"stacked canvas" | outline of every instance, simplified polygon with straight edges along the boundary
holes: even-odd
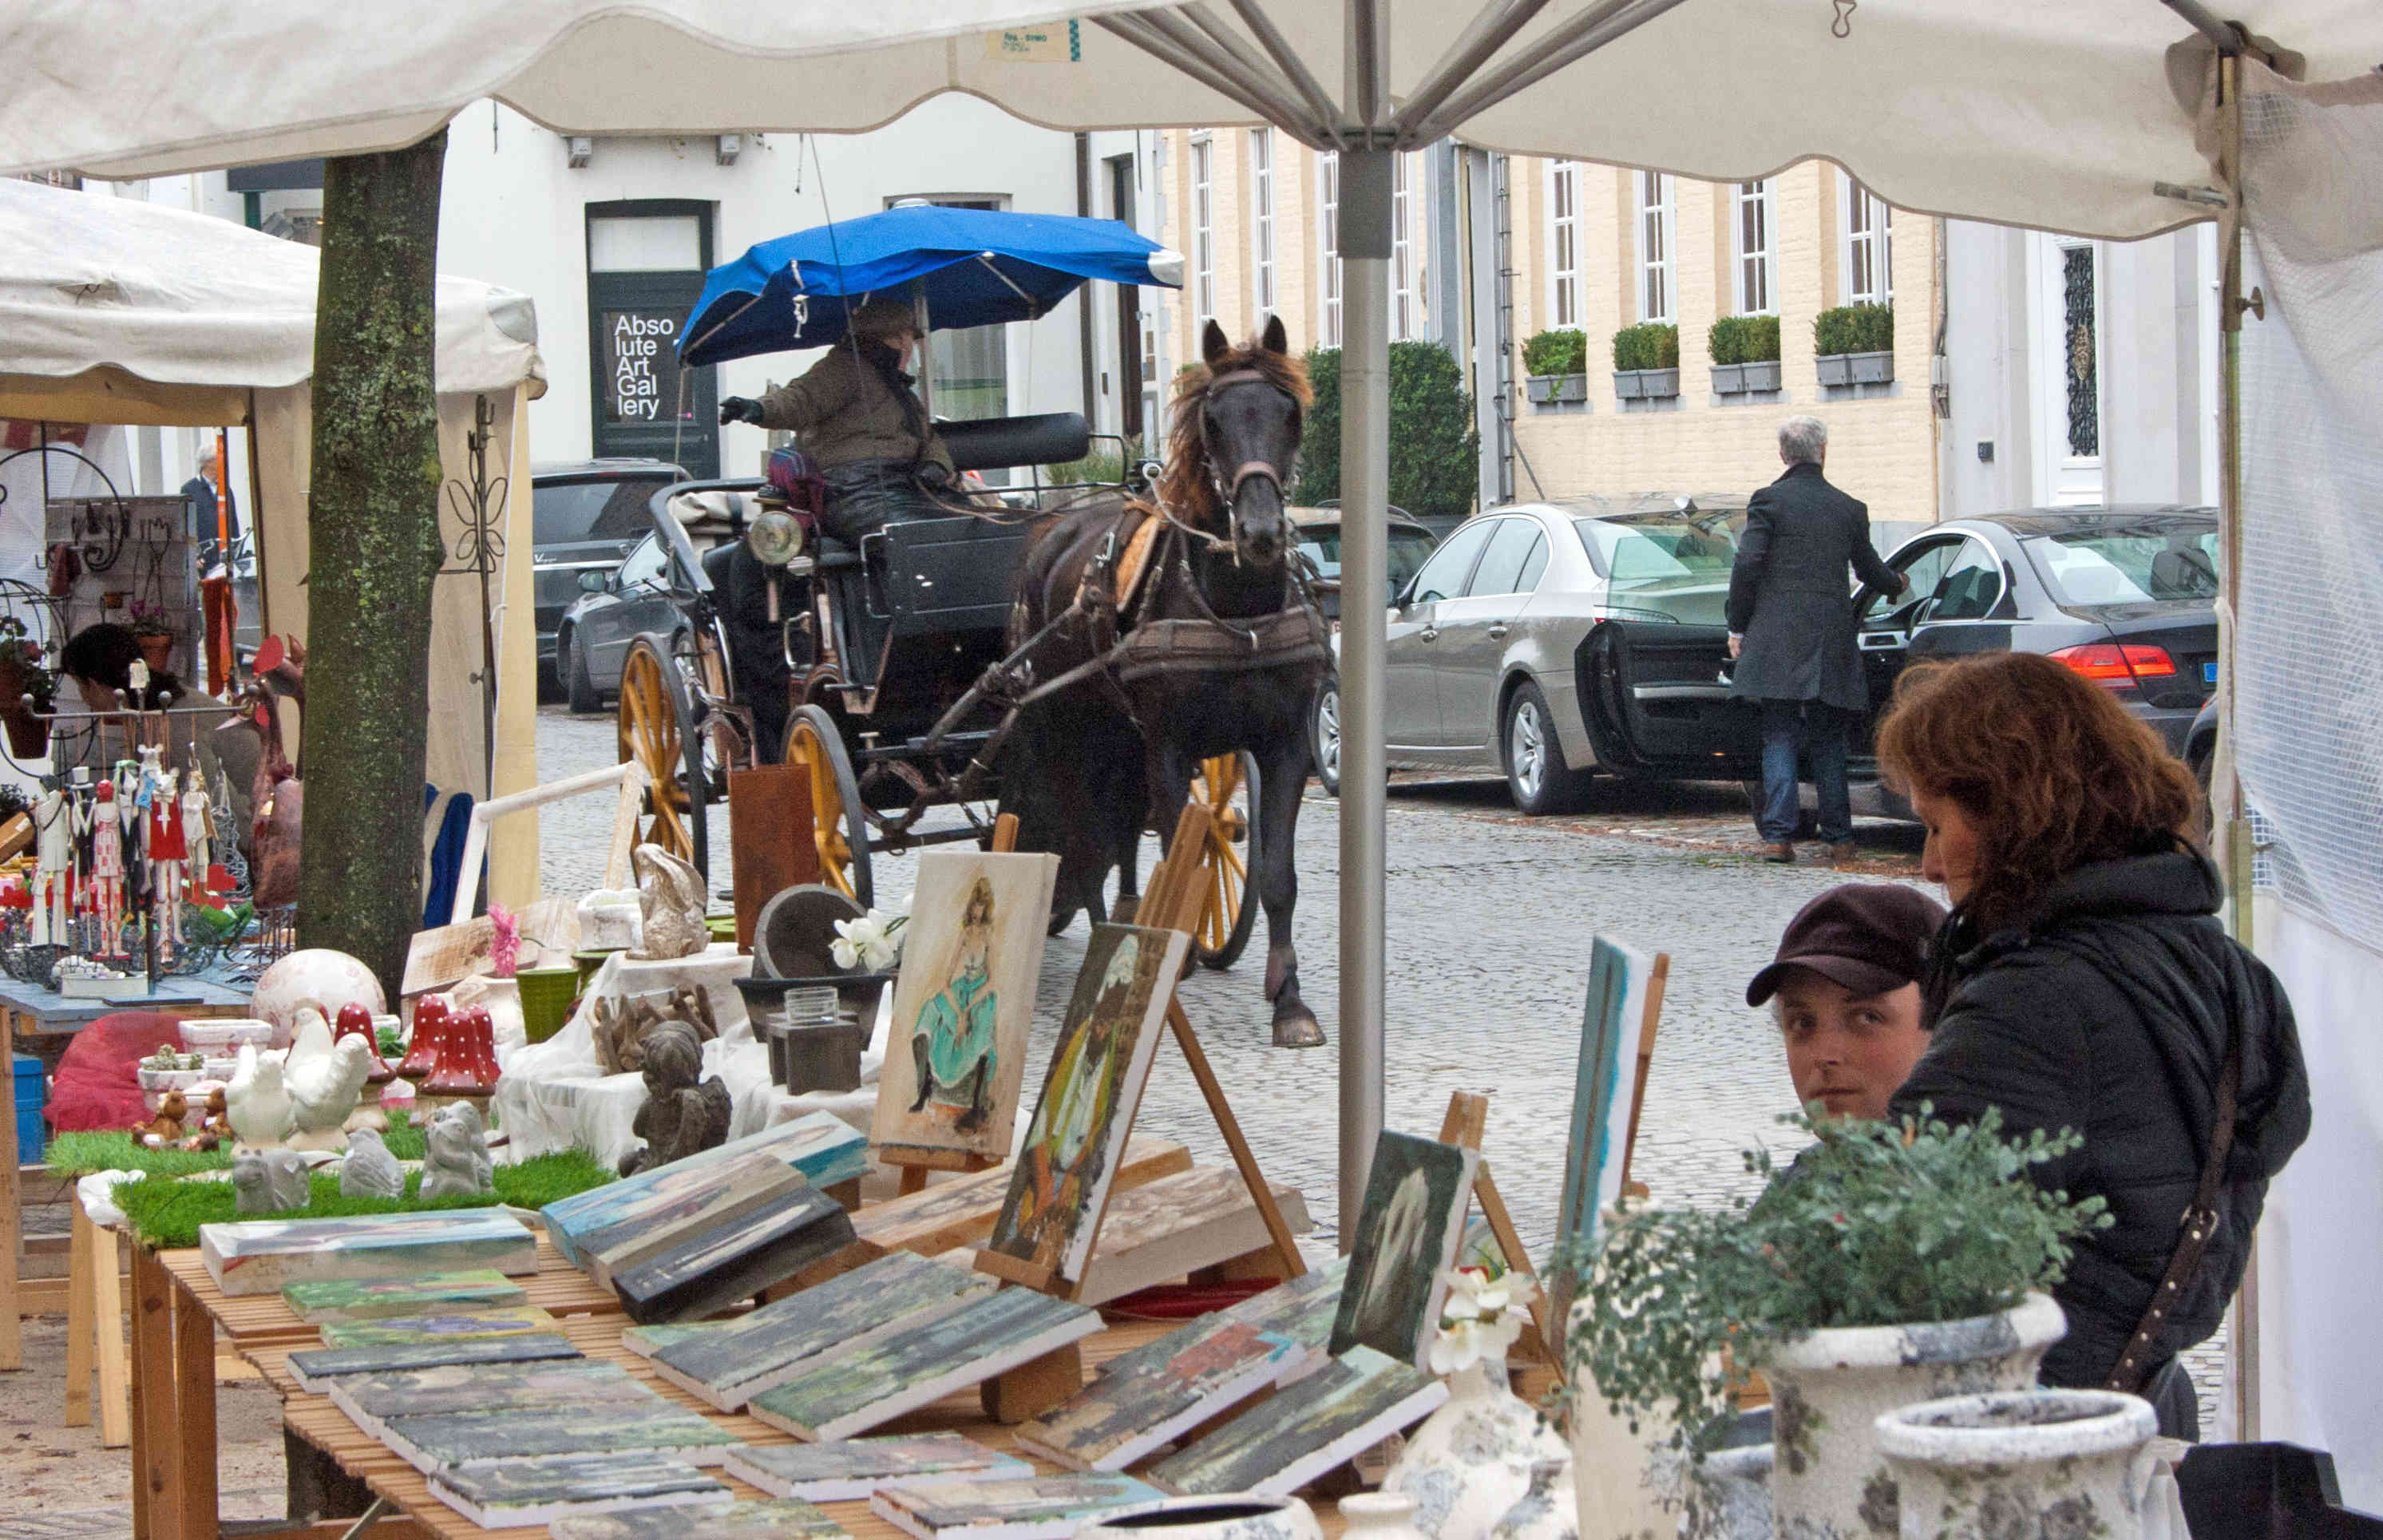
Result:
[[[1291,1382],[1322,1366],[1346,1263],[1338,1261],[1228,1309],[1201,1318],[1105,1363],[1093,1381],[1072,1398],[1019,1428],[1019,1442],[1033,1453],[1077,1471],[1121,1471],[1170,1440],[1263,1392]]]
[[[823,1351],[804,1360],[797,1373],[749,1401],[749,1414],[807,1440],[835,1440],[866,1431],[906,1412],[1059,1349],[1101,1329],[1098,1312],[1028,1289],[1006,1289],[999,1292],[959,1295],[909,1314],[897,1332]]]
[[[473,1311],[522,1304],[527,1299],[523,1289],[497,1271],[482,1269],[361,1280],[333,1280],[292,1283],[282,1288],[283,1300],[301,1320],[311,1324],[362,1322],[414,1316],[440,1311]]]
[[[1163,1495],[1134,1478],[1112,1474],[1076,1474],[1001,1481],[924,1480],[885,1487],[870,1498],[871,1511],[920,1540],[1066,1540],[1086,1521],[1106,1511],[1161,1499]]]
[[[532,1333],[504,1337],[455,1338],[428,1343],[300,1350],[290,1354],[287,1366],[301,1388],[319,1393],[327,1392],[337,1380],[350,1375],[391,1374],[444,1367],[515,1364],[582,1358],[580,1350],[562,1336],[550,1333]]]
[[[1447,1399],[1447,1388],[1438,1378],[1362,1345],[1339,1355],[1330,1364],[1151,1468],[1150,1480],[1170,1492],[1185,1495],[1248,1494],[1286,1496],[1382,1439],[1420,1420]]]
[[[698,1466],[719,1464],[737,1436],[700,1414],[665,1400],[640,1386],[634,1396],[616,1386],[590,1386],[581,1398],[537,1406],[412,1415],[380,1414],[381,1442],[426,1475],[438,1477],[466,1467],[573,1456],[669,1457]]]
[[[277,1292],[292,1284],[333,1280],[371,1280],[461,1269],[487,1269],[515,1276],[537,1273],[536,1238],[520,1222],[493,1208],[392,1214],[353,1218],[244,1221],[200,1226],[201,1254],[213,1280],[227,1298]]]
[[[574,1514],[554,1520],[549,1526],[553,1540],[839,1540],[846,1532],[808,1501],[774,1500],[711,1506],[636,1509],[619,1513]]]
[[[907,1252],[898,1252],[772,1303],[736,1320],[698,1331],[660,1347],[652,1356],[658,1373],[724,1411],[736,1411],[756,1396],[800,1374],[817,1356],[831,1350],[850,1351],[909,1329],[939,1308],[994,1289],[993,1279]]]
[[[574,1267],[588,1267],[578,1244],[586,1235],[685,1212],[682,1206],[716,1183],[717,1166],[757,1153],[766,1154],[798,1173],[814,1189],[825,1189],[859,1177],[869,1164],[867,1139],[830,1113],[809,1114],[755,1134],[548,1205],[541,1213],[550,1239]]]
[[[663,1457],[577,1454],[555,1458],[470,1465],[430,1476],[430,1493],[481,1528],[499,1529],[538,1525],[578,1515],[679,1505],[726,1503],[733,1496],[728,1486],[690,1464]]]
[[[854,1233],[843,1206],[791,1172],[785,1175],[799,1184],[734,1217],[678,1231],[662,1247],[611,1273],[609,1282],[631,1319],[643,1324],[709,1316],[847,1248]]]
[[[505,1365],[446,1365],[425,1369],[345,1375],[327,1382],[328,1398],[362,1430],[377,1439],[383,1436],[385,1418],[550,1408],[603,1397],[637,1399],[653,1394],[618,1364],[583,1358]]]
[[[558,1324],[546,1311],[526,1304],[343,1323],[327,1323],[318,1328],[323,1347],[332,1349],[428,1344],[468,1338],[509,1337],[556,1332]]]
[[[955,1433],[848,1439],[827,1443],[741,1447],[727,1451],[726,1472],[774,1496],[817,1502],[867,1499],[883,1487],[928,1479],[949,1481],[1017,1480],[1035,1474],[1026,1461],[988,1449]]]

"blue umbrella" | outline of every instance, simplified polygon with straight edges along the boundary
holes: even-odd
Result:
[[[915,204],[832,224],[754,245],[735,261],[712,270],[681,337],[681,363],[698,366],[756,354],[831,345],[846,336],[847,313],[873,296],[908,301],[913,280],[923,282],[931,326],[940,330],[1039,317],[1086,279],[1180,288],[1182,259],[1118,221]]]

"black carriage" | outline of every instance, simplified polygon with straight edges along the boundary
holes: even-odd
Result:
[[[875,901],[871,856],[945,843],[990,844],[994,819],[989,778],[967,772],[1001,724],[998,707],[979,704],[943,722],[1004,651],[1017,572],[1042,520],[1087,497],[1120,492],[1117,484],[1045,485],[1035,469],[1027,487],[970,513],[890,524],[853,545],[824,537],[786,563],[788,601],[772,627],[764,616],[730,614],[724,575],[729,541],[747,537],[763,483],[753,478],[680,482],[654,495],[648,513],[669,557],[661,578],[673,619],[670,629],[637,634],[622,660],[617,723],[620,758],[641,762],[651,780],[638,833],[710,871],[709,806],[726,797],[728,770],[756,762],[752,702],[738,699],[736,638],[771,637],[788,664],[790,700],[783,761],[807,770],[821,879],[866,906]],[[1256,906],[1246,901],[1255,832],[1247,756],[1206,760],[1193,790],[1215,814],[1197,955],[1208,967],[1228,967],[1247,945]],[[1083,460],[1090,441],[1082,418],[1064,413],[945,425],[940,432],[958,471],[1022,470]],[[922,828],[926,813],[953,807],[963,818]]]

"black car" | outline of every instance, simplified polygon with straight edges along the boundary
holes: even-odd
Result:
[[[1892,552],[1887,564],[1911,581],[1901,597],[1858,591],[1859,642],[1868,674],[1873,722],[1908,663],[1986,651],[2028,650],[2056,658],[2105,687],[2182,756],[2194,719],[2216,690],[2219,520],[2208,507],[2136,506],[2031,510],[1956,520],[1930,526]],[[1721,626],[1610,621],[1595,628],[1576,650],[1577,686],[1601,769],[1648,774],[1752,780],[1759,776],[1759,718],[1749,703],[1728,698],[1726,634]],[[1901,816],[1898,801],[1858,790],[1857,805]]]
[[[582,595],[581,573],[611,573],[650,528],[646,506],[655,491],[686,478],[685,471],[668,462],[648,458],[605,458],[538,466],[533,469],[534,602],[541,683],[563,684],[557,663],[556,633],[564,610]]]

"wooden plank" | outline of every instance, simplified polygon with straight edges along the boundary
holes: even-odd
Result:
[[[1537,1280],[1527,1254],[1485,1159],[1476,1169],[1474,1192],[1501,1254],[1511,1268]],[[1461,1091],[1453,1092],[1440,1129],[1439,1141],[1479,1152],[1485,1131],[1488,1099],[1483,1094]],[[1526,1356],[1552,1364],[1555,1341],[1545,1287],[1537,1289],[1529,1307],[1535,1338],[1525,1343]]]
[[[187,1288],[175,1287],[176,1405],[178,1508],[182,1517],[185,1535],[212,1540],[218,1533],[217,1447],[216,1388],[216,1336],[213,1321]]]
[[[1256,1252],[1272,1254],[1274,1248],[1270,1228],[1236,1172],[1227,1167],[1198,1168],[1113,1196],[1102,1241],[1071,1297],[1082,1303],[1097,1305],[1149,1287],[1179,1279]],[[1285,1185],[1271,1192],[1275,1215],[1282,1219],[1286,1208],[1295,1214],[1303,1229],[1309,1222],[1299,1190]]]
[[[1629,1184],[1631,1165],[1649,1073],[1659,1021],[1666,989],[1670,958],[1668,953],[1657,953],[1650,971],[1647,1002],[1642,1021],[1635,1070],[1635,1080],[1631,1115],[1625,1138],[1621,1179],[1626,1190]]]
[[[1006,1164],[862,1209],[853,1216],[858,1241],[870,1258],[906,1249],[931,1257],[988,1238],[1005,1199],[1011,1174]],[[1130,1139],[1115,1183],[1119,1190],[1192,1168],[1188,1150],[1171,1142],[1137,1136]]]
[[[1081,1389],[1085,1379],[1080,1345],[1072,1341],[1058,1349],[983,1382],[979,1389],[985,1416],[1004,1426],[1015,1426],[1051,1410]]]
[[[99,1417],[103,1448],[125,1448],[131,1438],[130,1379],[124,1317],[124,1301],[130,1291],[130,1280],[119,1275],[120,1238],[115,1231],[93,1226],[93,1318],[97,1347]]]
[[[973,1265],[978,1270],[1038,1291],[1049,1292],[1056,1280],[1056,1270],[987,1249],[979,1249],[974,1252]]]
[[[177,1426],[176,1348],[172,1318],[173,1280],[154,1252],[135,1245],[133,1258],[135,1294],[134,1337],[134,1428],[132,1478],[139,1499],[146,1503],[146,1540],[183,1540],[187,1533],[180,1500],[182,1488],[178,1465],[179,1435]],[[136,1521],[136,1540],[144,1540],[140,1523]]]
[[[754,923],[762,906],[783,890],[821,880],[819,858],[812,833],[813,815],[809,775],[803,768],[783,763],[728,771],[733,896],[736,943],[740,953],[751,950]]]
[[[69,1427],[88,1426],[92,1420],[91,1392],[97,1332],[93,1302],[95,1238],[94,1228],[79,1202],[71,1215],[70,1257],[68,1294],[68,1333],[65,1360],[65,1389],[61,1426]]]
[[[5,1077],[5,1104],[0,1104],[0,1372],[20,1371],[24,1366],[21,1330],[21,1305],[19,1293],[19,1250],[21,1225],[16,1107],[15,1048],[9,1013],[0,1013],[0,1077]]]

